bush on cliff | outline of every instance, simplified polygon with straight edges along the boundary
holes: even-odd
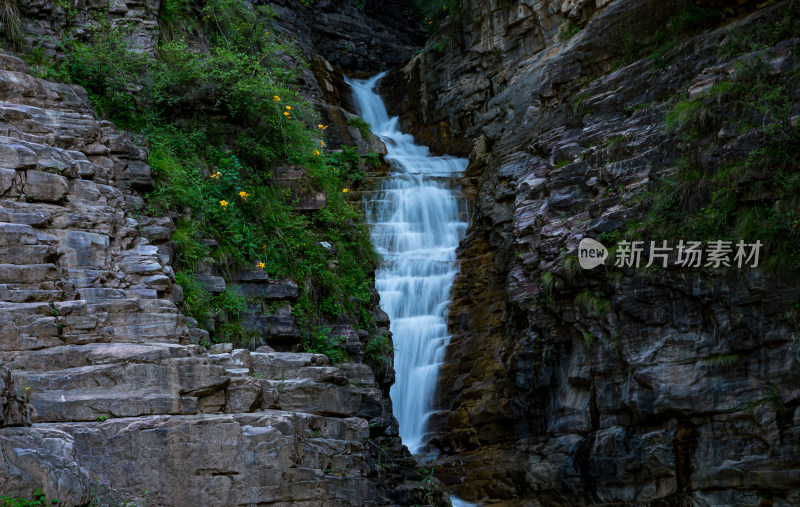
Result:
[[[161,216],[170,213],[178,217],[176,234],[178,279],[185,291],[185,311],[203,323],[218,316],[217,339],[244,343],[250,338],[237,323],[236,312],[227,309],[223,298],[206,293],[194,275],[209,268],[231,276],[241,269],[261,269],[272,278],[292,278],[302,291],[292,312],[309,335],[324,322],[339,321],[366,326],[370,325],[371,279],[377,260],[358,212],[345,199],[344,190],[353,183],[352,174],[330,164],[324,153],[324,130],[313,107],[294,85],[304,66],[292,44],[282,39],[271,26],[273,11],[241,0],[167,0],[161,8],[162,39],[153,55],[134,50],[126,26],[112,26],[106,17],[98,16],[86,40],[66,39],[62,44],[67,56],[51,73],[60,74],[85,87],[100,113],[125,128],[143,134],[151,152],[149,162],[157,177],[156,187],[148,197],[148,213]],[[327,195],[327,204],[320,210],[298,209],[295,195],[274,185],[273,171],[289,165],[302,168],[304,188]]]
[[[777,72],[757,53],[750,58],[743,59],[732,68],[731,79],[719,81],[705,93],[678,101],[666,116],[666,128],[680,138],[682,155],[674,174],[657,184],[644,203],[648,213],[637,233],[652,232],[664,240],[679,237],[698,240],[761,241],[763,245],[761,262],[770,270],[800,272],[800,142],[800,128],[794,106],[800,99],[800,91],[795,84],[800,76],[800,68],[795,65]],[[728,139],[729,147],[720,148],[720,138]]]

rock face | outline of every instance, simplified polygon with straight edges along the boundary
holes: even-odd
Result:
[[[152,51],[158,36],[158,24],[157,17],[161,3],[157,0],[103,0],[80,2],[62,2],[50,0],[24,0],[16,3],[19,14],[25,19],[21,27],[22,34],[18,46],[26,48],[41,47],[43,56],[52,57],[63,51],[57,46],[63,34],[69,29],[75,30],[76,35],[83,35],[97,12],[108,12],[114,25],[127,27],[129,38],[136,48],[142,51]]]
[[[796,283],[760,270],[606,270],[581,271],[574,256],[580,239],[615,231],[642,217],[637,203],[657,181],[671,174],[686,143],[663,126],[675,94],[698,94],[717,78],[735,73],[736,62],[717,57],[716,48],[769,12],[769,8],[681,41],[670,51],[667,65],[657,65],[651,57],[623,64],[625,40],[646,39],[676,13],[681,3],[644,0],[589,1],[463,2],[464,18],[437,37],[450,37],[444,52],[426,51],[387,78],[381,89],[385,97],[401,99],[392,107],[412,133],[438,151],[470,156],[468,195],[474,196],[472,224],[458,254],[462,270],[455,283],[449,324],[452,338],[440,379],[438,399],[443,410],[432,429],[437,435],[430,444],[443,452],[436,473],[464,500],[503,500],[505,505],[793,505],[800,502],[798,449],[800,413],[797,325],[788,315],[800,292]],[[778,73],[793,74],[780,61],[796,61],[796,39],[743,58],[763,58]],[[718,164],[722,154],[747,153],[748,138],[722,134],[707,164]],[[568,20],[580,29],[571,38],[561,35]]]
[[[175,305],[183,298],[172,271],[171,219],[140,216],[141,194],[153,184],[145,152],[108,122],[97,120],[83,88],[39,80],[25,73],[25,64],[8,55],[2,57],[12,70],[0,70],[0,495],[30,498],[37,487],[64,506],[86,505],[95,497],[108,504],[126,502],[153,505],[362,505],[420,502],[423,494],[402,482],[420,477],[409,453],[400,443],[387,394],[392,372],[377,380],[364,363],[332,368],[324,355],[273,352],[261,353],[222,347],[210,355],[197,344],[203,337],[192,320],[183,316]],[[242,272],[237,283],[244,296],[279,301],[297,298],[297,284],[265,280],[259,273]]]
[[[346,0],[317,0],[304,6],[293,0],[280,0],[269,4],[277,11],[279,23],[289,31],[306,54],[315,53],[330,63],[335,68],[348,73],[364,73],[371,74],[403,64],[425,43],[426,34],[419,20],[419,15],[407,0],[378,1],[374,0],[360,1]]]

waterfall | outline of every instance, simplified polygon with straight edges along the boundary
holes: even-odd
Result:
[[[418,454],[426,442],[425,434],[428,418],[433,410],[433,400],[438,374],[449,339],[446,322],[451,287],[456,273],[456,249],[466,230],[466,207],[464,197],[454,189],[453,179],[465,171],[468,161],[460,158],[431,156],[427,148],[414,143],[413,136],[398,131],[397,118],[389,118],[382,100],[374,89],[385,72],[365,81],[346,80],[352,89],[362,117],[387,146],[387,158],[393,169],[391,176],[384,181],[375,198],[366,203],[366,218],[372,229],[373,242],[384,261],[376,275],[376,286],[381,298],[381,307],[390,316],[395,352],[394,364],[396,379],[390,393],[402,440],[413,454]]]

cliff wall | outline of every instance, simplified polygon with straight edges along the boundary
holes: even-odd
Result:
[[[790,218],[775,219],[779,233],[759,268],[680,268],[673,250],[669,267],[646,268],[649,246],[639,269],[608,265],[589,271],[578,266],[577,246],[587,236],[613,246],[624,240],[653,240],[728,239],[740,233],[748,242],[768,241],[769,221],[743,232],[742,222],[757,209],[772,209],[775,217],[798,206],[775,180],[785,171],[797,174],[797,158],[773,158],[776,142],[793,144],[797,138],[797,46],[794,4],[753,5],[740,2],[696,2],[714,10],[678,1],[614,0],[610,1],[522,1],[462,2],[459,16],[451,15],[422,54],[388,77],[382,88],[385,97],[411,97],[392,106],[404,124],[437,151],[470,156],[466,192],[472,196],[472,223],[458,253],[461,271],[455,283],[449,323],[452,337],[440,380],[438,399],[442,410],[434,425],[431,446],[442,452],[436,472],[460,497],[474,501],[501,501],[506,505],[791,505],[797,502],[799,391],[796,305],[800,294],[794,269],[781,267],[783,253],[797,246]],[[754,105],[770,93],[781,94],[782,114]],[[695,108],[704,112],[688,120],[679,112]],[[728,85],[743,89],[739,95],[721,90]],[[785,126],[776,138],[768,125]]]

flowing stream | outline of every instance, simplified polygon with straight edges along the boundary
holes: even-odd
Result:
[[[398,131],[397,118],[389,118],[382,99],[374,90],[383,73],[365,81],[347,81],[352,89],[362,117],[386,145],[393,170],[390,177],[385,179],[375,197],[366,202],[367,221],[371,224],[373,241],[384,262],[376,274],[376,285],[381,297],[381,307],[390,316],[395,352],[394,365],[397,377],[390,393],[402,440],[413,454],[419,454],[426,442],[426,423],[433,410],[433,400],[438,374],[449,339],[446,322],[451,287],[456,273],[456,248],[467,230],[465,198],[455,189],[454,179],[465,171],[468,161],[460,158],[430,156],[428,148],[415,144],[413,136]]]

